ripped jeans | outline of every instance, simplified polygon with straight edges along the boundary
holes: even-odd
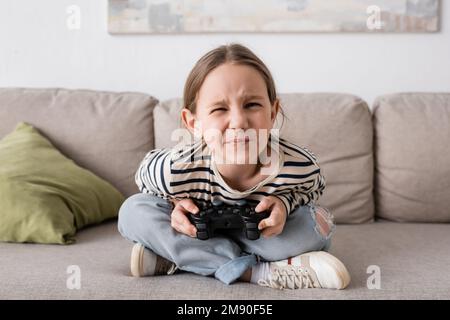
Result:
[[[226,237],[222,236],[211,238],[205,241],[190,237],[178,232],[171,227],[171,220],[172,204],[164,199],[151,195],[140,193],[132,196],[124,202],[119,212],[118,228],[120,233],[128,240],[140,243],[157,254],[174,263],[181,270],[207,276],[213,276],[224,283],[229,284],[239,279],[244,272],[259,261],[278,261],[312,251],[329,250],[331,242],[331,237],[335,229],[333,217],[327,209],[313,205],[300,206],[288,216],[283,232],[279,235],[268,238],[261,237],[257,240],[248,240],[242,232],[238,230],[229,232]],[[326,222],[325,226],[317,221]],[[323,233],[324,227],[328,230]]]

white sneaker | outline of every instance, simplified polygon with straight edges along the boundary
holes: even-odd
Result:
[[[274,262],[270,262],[270,270],[267,279],[262,279],[258,280],[258,285],[279,289],[323,288],[334,289],[344,289],[350,282],[350,276],[344,264],[338,259],[332,255],[324,251],[314,251],[284,260]]]
[[[132,276],[137,277],[151,276],[158,275],[169,275],[174,273],[177,269],[175,264],[156,254],[152,251],[146,248],[142,244],[136,243],[132,249],[130,267]]]

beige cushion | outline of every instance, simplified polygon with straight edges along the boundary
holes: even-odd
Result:
[[[154,129],[155,131],[154,136],[155,148],[165,148],[172,147],[179,142],[176,140],[171,140],[170,138],[173,132],[178,128],[182,127],[181,123],[181,119],[182,99],[177,98],[173,98],[168,100],[159,102],[154,109]]]
[[[138,279],[131,277],[129,268],[132,243],[121,236],[117,229],[117,221],[110,221],[100,225],[82,230],[77,234],[77,244],[68,246],[16,244],[0,243],[1,262],[0,283],[0,298],[6,299],[138,299],[169,300],[173,299],[272,300],[284,299],[289,300],[353,299],[357,300],[370,299],[450,299],[450,274],[447,269],[450,263],[450,224],[417,224],[386,222],[380,222],[358,225],[339,225],[332,239],[331,253],[342,261],[351,275],[350,285],[344,290],[311,289],[303,290],[275,290],[243,282],[238,282],[228,286],[213,278],[185,272],[178,273],[172,276],[144,277]],[[75,264],[81,268],[81,290],[69,290],[66,285],[71,278],[68,267]],[[380,279],[380,289],[369,286],[377,284],[376,279]]]
[[[316,155],[323,170],[327,185],[323,195],[318,203],[328,208],[333,212],[338,223],[361,223],[373,220],[374,210],[372,191],[373,179],[372,127],[370,110],[365,102],[357,97],[345,94],[323,93],[309,93],[305,94],[280,94],[282,106],[289,120],[285,121],[280,135],[296,144],[306,147]],[[182,106],[182,99],[172,99],[159,103],[155,108],[154,114],[155,122],[155,144],[157,148],[174,146],[177,142],[169,139],[172,133],[180,124],[180,110]],[[277,127],[281,122],[281,114],[277,120]]]
[[[26,122],[34,126],[41,132],[66,156],[74,160],[78,165],[87,169],[109,182],[126,196],[138,192],[137,187],[134,182],[134,174],[140,162],[147,151],[153,148],[153,108],[158,101],[154,98],[145,94],[135,93],[115,93],[84,90],[46,89],[34,89],[12,88],[10,89],[0,89],[0,139],[8,133],[12,131],[18,122]]]
[[[370,110],[365,101],[353,95],[332,93],[307,93],[305,94],[289,94],[281,95],[282,106],[289,119],[283,124],[281,136],[294,143],[307,148],[314,153],[317,157],[326,181],[326,187],[323,195],[317,203],[330,209],[338,223],[360,223],[372,221],[374,215],[373,192],[373,162],[372,141],[373,133]]]
[[[384,95],[376,99],[373,110],[374,114],[376,167],[375,196],[378,216],[395,221],[424,222],[450,222],[450,93],[405,93],[399,94]]]

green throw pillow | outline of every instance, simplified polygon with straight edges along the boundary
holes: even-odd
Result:
[[[75,242],[75,234],[78,229],[88,225],[98,223],[106,219],[116,217],[121,204],[124,200],[123,195],[109,183],[87,170],[82,168],[60,153],[51,143],[29,124],[19,123],[13,132],[4,137],[0,142],[0,241],[68,244]]]

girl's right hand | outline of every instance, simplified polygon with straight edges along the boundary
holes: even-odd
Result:
[[[187,199],[176,200],[172,200],[175,206],[172,212],[171,217],[171,226],[177,231],[191,237],[196,237],[196,233],[197,231],[194,225],[192,225],[187,216],[187,214],[191,213],[195,214],[199,212],[199,210],[192,200],[193,199],[185,198]]]

